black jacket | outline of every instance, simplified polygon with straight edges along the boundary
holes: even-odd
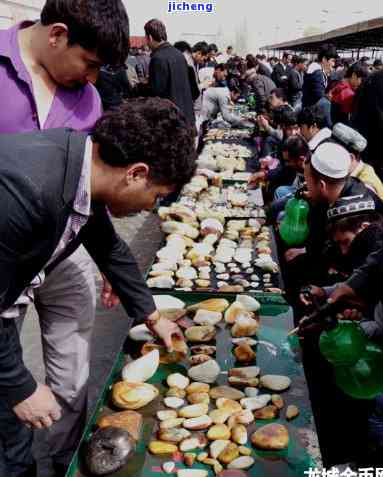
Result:
[[[103,68],[100,72],[97,81],[95,85],[100,95],[102,101],[103,107],[105,111],[119,106],[123,100],[133,96],[125,67],[121,67],[117,71],[113,71]]]
[[[151,95],[172,100],[180,109],[192,126],[195,124],[194,108],[190,83],[188,67],[185,58],[181,52],[168,43],[164,43],[152,53],[149,69],[149,83]]]
[[[288,75],[289,75],[291,68],[289,65],[285,69],[281,63],[277,63],[274,67],[271,77],[274,82],[278,88],[282,88],[287,92]]]
[[[363,265],[353,272],[352,276],[346,282],[355,292],[359,296],[368,303],[379,301],[383,302],[383,296],[381,282],[383,278],[383,243],[380,249],[370,254]]]
[[[383,247],[383,227],[379,224],[372,224],[359,233],[352,242],[346,257],[348,268],[346,271],[350,276],[353,271],[362,266],[363,266],[367,258],[370,254],[379,250]]]
[[[188,66],[188,72],[190,85],[192,98],[193,102],[197,100],[200,97],[201,93],[199,87],[195,70],[193,66]]]
[[[51,258],[61,238],[72,209],[82,168],[87,134],[64,129],[16,135],[0,135],[0,191],[2,212],[0,216],[0,312],[7,311]],[[80,244],[84,245],[102,272],[111,283],[128,314],[135,318],[144,319],[156,309],[150,292],[127,245],[116,233],[105,207],[101,204],[92,204],[93,214],[78,236],[55,263],[56,265],[76,249]],[[0,329],[0,397],[12,406],[24,400],[34,392],[36,384],[32,376],[22,363],[16,361],[10,344]]]
[[[383,135],[383,70],[369,76],[358,91],[355,98],[354,109],[354,113],[351,126],[355,128],[367,139],[368,145],[366,150],[363,155],[366,162],[373,166],[380,177],[383,177],[382,145],[381,143]]]

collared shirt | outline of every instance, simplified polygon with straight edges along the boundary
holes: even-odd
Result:
[[[68,219],[64,232],[56,249],[46,266],[54,262],[64,251],[71,241],[75,239],[79,233],[81,229],[87,222],[91,214],[91,173],[92,151],[92,142],[89,136],[86,142],[83,165],[77,190],[73,206],[73,210]],[[19,298],[13,306],[0,315],[3,318],[16,318],[20,315],[19,305],[28,305],[34,301],[34,295],[33,290],[41,286],[45,279],[45,274],[43,269],[34,279],[30,285]]]
[[[69,127],[76,130],[88,132],[92,129],[96,121],[102,114],[101,100],[94,86],[89,84],[79,89],[68,89],[58,86],[48,115],[44,125],[40,125],[38,117],[37,108],[34,98],[32,80],[29,73],[22,60],[18,40],[18,31],[33,24],[33,22],[24,22],[6,30],[0,30],[0,129],[0,133],[19,133],[42,129]]]
[[[21,57],[18,39],[18,33],[20,29],[33,25],[33,22],[24,22],[6,30],[0,30],[0,102],[1,106],[0,113],[0,133],[21,133],[35,130],[68,127],[81,131],[90,132],[95,123],[102,113],[102,107],[100,98],[95,88],[90,83],[79,89],[67,89],[58,85],[45,123],[41,126],[38,118],[37,107],[33,93],[33,86],[31,77]],[[15,305],[26,305],[33,301],[33,289],[42,284],[44,275],[39,274],[33,281],[25,293],[17,301]],[[18,306],[14,306],[1,316],[13,318],[18,316],[19,311]],[[74,209],[74,223],[77,223],[76,212]]]

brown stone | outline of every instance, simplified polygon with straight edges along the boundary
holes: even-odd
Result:
[[[107,427],[114,427],[121,428],[129,432],[129,433],[135,441],[139,440],[142,427],[143,418],[139,413],[132,411],[124,411],[120,412],[106,416],[100,417],[97,423],[98,427],[102,428]]]
[[[279,413],[279,409],[274,405],[270,405],[255,411],[254,414],[255,419],[263,420],[274,419],[278,417]]]
[[[245,397],[244,393],[238,390],[228,386],[217,386],[219,387],[215,387],[210,390],[210,397],[213,399],[224,398],[233,400],[238,401],[243,398]]]
[[[280,424],[269,424],[260,428],[251,436],[251,440],[254,446],[260,449],[265,450],[282,450],[287,448],[289,443],[289,436],[288,431],[286,427]]]
[[[244,363],[250,363],[256,360],[256,354],[255,352],[249,345],[245,344],[241,344],[234,349],[234,354],[237,360],[238,361]]]

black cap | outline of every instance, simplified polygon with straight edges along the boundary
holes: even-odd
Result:
[[[329,221],[337,220],[348,217],[361,214],[375,212],[375,203],[371,195],[365,193],[359,195],[340,197],[328,210],[327,215]]]

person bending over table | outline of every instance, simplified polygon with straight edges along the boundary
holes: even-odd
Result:
[[[111,283],[129,316],[146,321],[149,328],[171,349],[173,335],[182,340],[183,334],[176,325],[160,316],[156,309],[150,292],[127,245],[115,232],[110,216],[123,217],[145,210],[151,210],[158,201],[189,181],[195,172],[195,159],[193,134],[185,118],[176,106],[168,100],[156,98],[146,100],[142,98],[125,103],[117,110],[106,114],[98,120],[91,135],[67,129],[57,129],[14,135],[0,135],[0,194],[2,198],[2,213],[0,217],[0,314],[9,309],[37,276],[41,283],[51,270],[83,244],[101,271]],[[24,364],[19,337],[14,319],[0,318],[0,474],[21,477],[32,475],[34,464],[31,452],[32,428],[48,427],[60,418],[60,408],[50,388],[36,382]]]

